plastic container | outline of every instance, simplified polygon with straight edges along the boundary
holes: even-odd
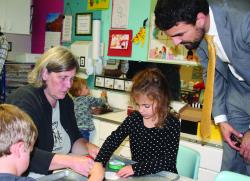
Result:
[[[108,164],[109,169],[116,171],[118,171],[125,166],[125,163],[119,160],[110,160]]]

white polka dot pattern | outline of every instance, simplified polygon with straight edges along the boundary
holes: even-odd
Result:
[[[139,112],[134,112],[131,116],[127,117],[121,125],[114,131],[111,134],[106,140],[103,145],[95,161],[102,162],[104,166],[108,161],[114,152],[119,146],[125,138],[129,135],[130,146],[132,158],[132,160],[139,162],[132,166],[135,174],[133,175],[137,176],[151,174],[156,173],[162,171],[168,171],[172,172],[177,173],[176,164],[176,159],[179,145],[180,133],[180,124],[179,120],[173,117],[168,117],[166,120],[166,125],[162,128],[149,128],[145,127],[143,123],[143,119]]]

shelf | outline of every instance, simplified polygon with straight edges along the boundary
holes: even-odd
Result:
[[[147,61],[152,62],[158,63],[173,64],[183,65],[190,66],[199,66],[202,65],[198,62],[193,61],[181,60],[170,60],[154,59],[151,58]]]

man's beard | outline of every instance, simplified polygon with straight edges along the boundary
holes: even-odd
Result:
[[[190,50],[195,49],[197,49],[199,46],[201,42],[204,37],[205,33],[205,29],[199,29],[197,30],[200,36],[199,37],[199,38],[192,42],[184,41],[180,43],[186,47],[186,48]]]

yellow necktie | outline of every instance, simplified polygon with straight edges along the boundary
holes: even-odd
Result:
[[[213,41],[213,36],[209,35],[205,35],[205,37],[204,37],[207,42],[208,46],[208,53],[209,59],[207,69],[207,77],[206,82],[204,95],[204,99],[202,111],[201,122],[201,137],[204,139],[209,138],[211,133],[211,127],[210,129],[211,123],[211,116],[212,110],[213,96],[214,78],[215,74],[216,54],[215,47]]]

